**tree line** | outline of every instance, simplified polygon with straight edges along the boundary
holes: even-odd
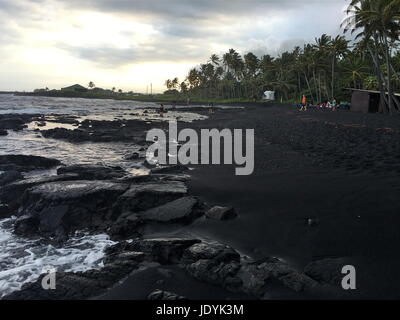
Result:
[[[177,78],[166,80],[167,93],[181,96],[202,99],[260,99],[266,90],[276,91],[276,99],[283,101],[298,101],[302,95],[306,95],[311,103],[318,103],[333,99],[348,99],[350,95],[348,88],[376,90],[381,94],[381,110],[390,113],[400,110],[399,99],[394,93],[400,89],[400,53],[398,49],[399,42],[400,0],[350,0],[347,12],[347,16],[342,25],[344,32],[353,34],[355,41],[348,41],[344,35],[331,36],[324,34],[312,42],[282,53],[277,58],[267,54],[260,57],[251,52],[242,55],[234,49],[220,55],[212,54],[207,62],[191,69],[183,82]]]

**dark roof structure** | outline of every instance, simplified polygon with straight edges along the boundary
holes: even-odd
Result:
[[[82,86],[78,84],[74,84],[74,85],[67,87],[61,89],[61,90],[76,91],[87,91],[87,88]]]
[[[380,91],[349,88],[347,89],[352,91],[351,111],[359,111],[368,113],[372,113],[381,112],[383,109],[380,102]],[[400,93],[395,93],[394,96],[400,97]],[[386,91],[386,95],[388,94]]]

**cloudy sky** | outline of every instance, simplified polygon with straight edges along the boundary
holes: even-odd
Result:
[[[101,87],[145,92],[148,84],[153,83],[154,92],[162,91],[165,79],[177,76],[183,80],[189,68],[206,61],[212,53],[222,53],[233,47],[242,53],[250,51],[260,54],[268,53],[275,55],[284,49],[290,49],[325,33],[335,35],[341,32],[339,26],[344,16],[343,10],[347,0],[0,0],[0,90],[30,90],[43,87],[58,88],[77,83],[85,85],[90,81]]]

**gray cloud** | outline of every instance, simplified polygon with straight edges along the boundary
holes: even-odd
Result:
[[[69,55],[92,64],[101,69],[122,67],[128,64],[147,62],[189,62],[195,64],[205,61],[216,48],[234,48],[243,53],[251,50],[260,55],[265,53],[276,54],[314,39],[323,33],[334,34],[339,32],[339,25],[342,19],[341,9],[347,4],[348,0],[130,0],[0,0],[0,51],[3,61],[12,56],[15,47],[26,48],[27,33],[46,31],[46,21],[53,19],[63,20],[63,14],[67,16],[84,12],[96,12],[120,18],[125,21],[141,22],[150,25],[156,31],[152,37],[144,42],[138,39],[135,30],[120,30],[118,35],[127,40],[122,48],[115,47],[105,39],[102,43],[94,43],[78,45],[69,43],[61,38],[56,41],[52,40],[38,44],[44,48],[60,49]],[[70,26],[79,29],[79,24]]]
[[[67,2],[73,6],[77,5],[96,10],[108,12],[148,14],[154,16],[154,15],[181,20],[182,19],[203,19],[208,20],[217,15],[243,15],[264,12],[272,11],[293,10],[307,6],[323,2],[328,3],[335,0],[306,0],[302,1],[292,0],[199,0],[192,1],[186,0],[170,0],[166,1],[162,0],[90,0],[83,2],[79,0],[68,0]]]
[[[71,46],[71,45],[60,43],[57,47],[66,51],[71,55],[86,60],[90,61],[102,67],[113,68],[133,63],[156,62],[177,62],[198,61],[208,54],[208,52],[206,48],[199,46],[194,46],[185,42],[184,40],[178,41],[172,44],[170,42],[163,40],[165,41],[158,41],[152,44],[136,46],[131,46],[127,48],[118,48],[110,46],[82,47]]]

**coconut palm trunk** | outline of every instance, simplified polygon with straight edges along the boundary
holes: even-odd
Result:
[[[376,51],[374,51],[370,46],[366,46],[371,56],[375,66],[376,76],[377,74],[379,88],[380,94],[380,100],[385,109],[388,105],[388,101],[386,95],[384,86],[383,75],[379,61],[378,55]]]

